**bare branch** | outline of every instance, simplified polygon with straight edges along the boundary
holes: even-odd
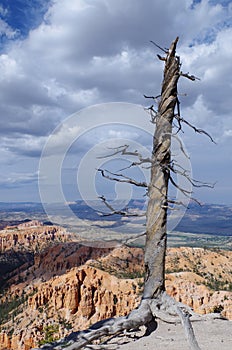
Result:
[[[177,185],[177,184],[170,175],[170,181],[173,185],[175,187],[179,190],[185,195],[188,196],[192,194],[192,191],[187,191],[189,190],[184,189]]]
[[[151,162],[151,159],[149,158],[143,158],[142,154],[140,153],[136,150],[132,152],[133,151],[128,151],[129,147],[129,145],[124,145],[113,148],[109,147],[108,149],[110,150],[114,150],[114,152],[105,156],[98,157],[98,159],[101,159],[111,157],[118,154],[132,156],[138,157],[141,163],[142,162]]]
[[[168,50],[163,48],[154,42],[155,41],[150,40],[150,42],[162,51],[166,54],[168,54]]]
[[[145,108],[144,109],[145,111],[149,111],[151,113],[149,113],[151,117],[151,121],[154,125],[156,121],[156,119],[158,116],[158,112],[154,109],[154,105],[149,106],[151,107]]]
[[[174,166],[180,168],[178,169],[183,169],[181,170],[186,171],[186,173],[189,173],[189,171],[188,171],[173,159],[172,159],[170,163]]]
[[[164,204],[160,207],[171,211],[177,210],[177,208],[172,207],[167,204]],[[167,202],[168,204],[168,201]]]
[[[189,75],[189,73],[186,73],[180,72],[180,76],[182,76],[192,81],[200,80],[200,78],[197,78],[197,77],[193,75]]]
[[[177,120],[178,124],[178,129],[176,133],[179,133],[180,130],[182,130],[182,126],[179,118],[175,118],[175,116],[173,117]],[[181,115],[180,110],[180,102],[178,98],[177,99],[177,116],[180,116]]]
[[[114,148],[108,147],[109,150],[114,150],[114,153],[109,154],[104,156],[98,157],[96,158],[100,159],[107,158],[111,157],[120,153],[123,154],[125,154],[126,151],[129,147],[129,145],[121,145],[123,146],[119,146]],[[134,154],[132,155],[136,155],[138,154]]]
[[[111,212],[116,213],[116,210],[108,203],[103,195],[98,197],[100,199],[101,199],[106,206],[107,208],[111,210]]]
[[[156,100],[162,95],[158,94],[160,95],[154,96],[156,97],[152,96],[142,95],[145,97],[143,98]]]
[[[184,147],[181,141],[175,134],[171,134],[171,137],[175,138],[175,140],[177,140],[180,146],[180,148],[183,154],[184,154],[187,159],[191,159],[190,158],[187,154],[184,149]]]
[[[133,213],[128,211],[127,209],[123,211],[121,210],[117,210],[113,208],[105,198],[103,195],[98,197],[98,198],[102,200],[105,205],[111,212],[109,213],[105,213],[101,215],[103,217],[115,215],[128,216],[138,217],[139,216],[144,216],[144,214]]]
[[[182,119],[179,115],[175,115],[175,119],[180,123],[182,122],[186,124],[193,129],[196,133],[203,134],[210,138],[211,141],[216,144],[216,143],[211,136],[211,135],[202,129],[199,129],[197,128],[193,125],[187,121],[183,118]]]
[[[168,199],[167,201],[168,203],[177,205],[182,206],[188,209],[188,205],[187,207],[184,203],[185,202],[179,201]]]
[[[139,166],[145,163],[151,163],[151,160],[149,159],[146,160],[145,158],[143,161],[139,162],[133,162],[129,165],[126,167],[119,169],[119,171],[123,171],[132,168],[130,167]],[[147,169],[148,169],[152,166],[151,165],[147,167],[143,166],[141,167]]]
[[[177,169],[172,165],[168,165],[168,167],[173,173],[178,174],[184,177],[191,183],[193,187],[199,187],[197,188],[203,187],[214,188],[215,184],[206,183],[198,180],[196,180],[192,178],[188,175],[186,170],[181,171]]]
[[[199,205],[202,206],[201,202],[199,201],[195,198],[190,195],[194,192],[190,191],[189,191],[180,187],[180,185],[179,187],[170,175],[170,181],[173,185],[175,187],[183,193],[186,197],[191,199],[191,200],[195,202]]]
[[[101,169],[97,169],[97,171],[101,172],[102,176],[110,180],[124,183],[128,183],[134,185],[138,187],[148,187],[147,183],[145,182],[139,182],[128,177],[122,174],[118,174],[110,172],[111,171]],[[112,177],[108,175],[105,174],[105,172],[106,172],[111,175],[115,176],[117,177]]]
[[[166,61],[166,57],[160,56],[162,55],[157,54],[157,58],[158,56],[159,60],[164,61]]]
[[[135,237],[130,237],[124,241],[122,242],[125,244],[131,243],[132,242],[138,239],[139,237],[146,236],[146,232],[144,232],[140,234],[136,234]]]

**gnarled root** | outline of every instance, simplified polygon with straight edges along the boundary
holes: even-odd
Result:
[[[190,320],[190,316],[195,315],[190,308],[183,304],[178,303],[164,292],[160,296],[159,298],[153,299],[143,299],[139,307],[131,312],[128,316],[107,319],[96,323],[86,330],[72,333],[68,336],[56,342],[42,346],[41,349],[57,349],[76,350],[84,348],[94,340],[122,333],[124,331],[137,329],[141,326],[147,326],[146,336],[156,329],[156,318],[168,323],[179,323],[181,322],[185,332],[186,339],[191,350],[200,350],[200,348],[195,337]],[[200,317],[199,315],[196,320]]]
[[[92,342],[93,340],[102,338],[104,336],[108,336],[117,334],[122,332],[126,330],[135,329],[143,325],[147,325],[151,323],[153,319],[153,316],[150,307],[150,301],[146,300],[143,300],[140,305],[138,309],[133,310],[128,316],[108,319],[98,322],[93,325],[85,331],[75,332],[72,333],[67,337],[62,340],[48,344],[42,346],[42,349],[57,349],[76,350],[84,348],[88,344]]]

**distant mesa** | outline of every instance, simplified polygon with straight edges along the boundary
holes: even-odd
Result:
[[[14,229],[23,230],[29,228],[37,227],[41,227],[45,225],[41,222],[37,220],[32,220],[30,221],[26,221],[17,225],[9,226],[11,225],[9,225],[5,227],[5,230],[10,230]]]

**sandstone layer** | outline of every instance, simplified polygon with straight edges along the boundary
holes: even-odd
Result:
[[[27,240],[35,231],[35,227],[24,227],[19,230],[3,233],[11,236],[11,245],[9,249],[23,241],[23,236],[33,254],[33,264],[23,263],[16,272],[9,276],[7,289],[2,294],[0,300],[1,320],[0,349],[28,350],[44,342],[59,338],[69,333],[86,327],[102,319],[127,314],[139,304],[142,292],[143,280],[143,249],[134,247],[120,246],[113,248],[105,248],[91,247],[84,245],[80,242],[70,241],[70,236],[62,230],[56,230],[55,234],[63,239],[51,239],[53,229],[41,226],[35,239]],[[228,319],[232,320],[232,276],[231,272],[232,258],[232,251],[210,250],[195,248],[169,248],[166,261],[167,265],[166,284],[167,292],[177,300],[189,305],[197,312],[203,314],[211,312],[219,312]],[[36,241],[41,249],[35,252]],[[16,232],[18,236],[16,244],[13,236]],[[48,236],[50,244],[43,245]],[[4,253],[8,252],[6,247]]]

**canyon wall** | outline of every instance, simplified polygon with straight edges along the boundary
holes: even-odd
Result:
[[[73,331],[83,329],[96,322],[106,318],[127,314],[139,304],[142,293],[144,268],[143,261],[143,248],[120,246],[109,248],[89,247],[80,242],[74,241],[72,236],[59,227],[40,226],[36,227],[29,226],[20,228],[4,230],[2,238],[7,237],[4,241],[4,254],[8,251],[17,253],[22,251],[33,254],[33,261],[24,263],[8,276],[7,287],[0,297],[1,322],[0,341],[0,350],[10,349],[15,350],[28,350],[44,342],[63,337]],[[201,314],[212,312],[219,312],[228,319],[232,320],[232,276],[231,272],[232,260],[232,251],[210,250],[198,248],[169,248],[166,260],[166,290],[175,299],[188,305]]]

